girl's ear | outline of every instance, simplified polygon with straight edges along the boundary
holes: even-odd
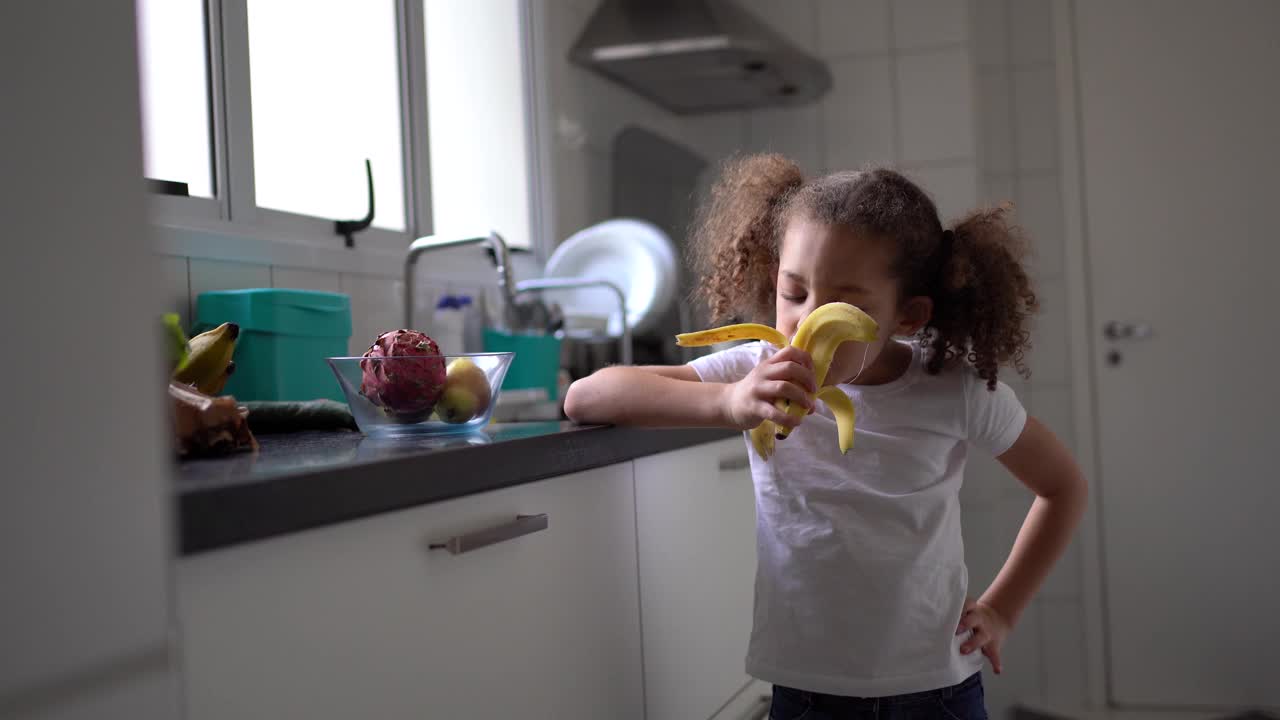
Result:
[[[910,336],[915,334],[925,327],[931,318],[933,309],[933,300],[926,296],[916,296],[907,300],[900,311],[898,317],[898,325],[894,332],[895,335]]]

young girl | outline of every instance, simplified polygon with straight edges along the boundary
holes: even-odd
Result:
[[[746,665],[750,675],[774,684],[771,718],[935,717],[985,718],[980,671],[984,654],[1001,673],[1001,646],[1065,546],[1084,509],[1086,484],[1068,451],[1042,424],[1029,417],[1010,388],[996,378],[1001,365],[1026,373],[1027,321],[1038,306],[1021,263],[1022,243],[1000,209],[975,211],[948,230],[942,227],[933,201],[911,181],[891,170],[840,172],[807,181],[793,163],[778,155],[752,156],[730,164],[715,187],[694,235],[696,260],[704,276],[700,290],[717,323],[733,318],[770,322],[790,337],[807,314],[829,301],[856,304],[879,323],[879,339],[870,344],[844,343],[837,352],[826,379],[850,396],[857,410],[856,441],[846,456],[839,453],[835,420],[825,406],[807,399],[816,390],[810,356],[794,347],[779,350],[760,342],[733,347],[678,367],[611,367],[578,381],[569,389],[565,411],[577,422],[662,426],[713,426],[749,430],[765,419],[794,429],[768,461],[751,454],[759,528],[754,623]],[[978,600],[969,599],[958,494],[969,451],[991,453],[1037,496],[1004,567]],[[811,410],[801,422],[774,407],[781,398]]]

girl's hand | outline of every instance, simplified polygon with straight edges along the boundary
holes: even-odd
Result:
[[[801,420],[775,408],[775,401],[785,399],[810,411],[814,408],[809,395],[817,391],[810,354],[796,347],[788,346],[761,362],[743,379],[728,386],[724,402],[725,415],[732,427],[744,430],[752,429],[767,419],[787,428],[794,428]]]
[[[980,648],[983,654],[989,659],[996,674],[1000,674],[1003,668],[1000,655],[1000,651],[1010,630],[1010,625],[994,608],[982,602],[966,598],[964,609],[956,632],[957,636],[970,629],[974,630],[972,636],[963,643],[960,649],[961,653],[966,655]]]

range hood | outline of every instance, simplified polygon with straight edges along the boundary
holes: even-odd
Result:
[[[823,95],[831,87],[831,75],[824,63],[796,47],[731,0],[603,0],[569,54],[573,62],[604,75],[679,115],[809,103]]]

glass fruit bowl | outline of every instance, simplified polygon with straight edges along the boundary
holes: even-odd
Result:
[[[334,357],[326,359],[338,380],[357,425],[368,436],[447,435],[474,432],[488,424],[514,352],[454,355],[390,357]]]

